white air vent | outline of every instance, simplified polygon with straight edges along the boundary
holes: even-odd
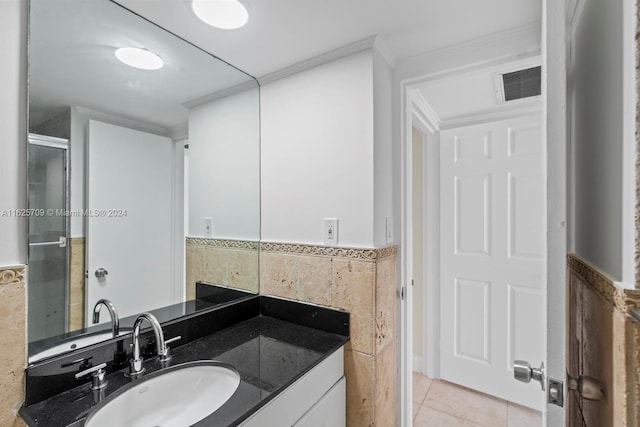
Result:
[[[541,95],[541,66],[527,68],[498,74],[494,80],[496,87],[496,97],[499,104]]]

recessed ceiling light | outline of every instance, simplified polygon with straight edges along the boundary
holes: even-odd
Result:
[[[162,68],[164,64],[163,60],[157,55],[145,49],[130,47],[116,49],[115,56],[122,62],[132,67],[145,70],[154,70]]]
[[[237,0],[192,0],[192,8],[197,17],[209,25],[223,29],[236,29],[242,27],[248,22],[249,14],[247,9],[244,4]]]

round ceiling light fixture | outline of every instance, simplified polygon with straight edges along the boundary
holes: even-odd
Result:
[[[123,47],[125,48],[120,48],[115,51],[115,56],[122,62],[132,67],[145,70],[156,70],[162,68],[164,64],[163,60],[157,55],[145,49],[130,47]]]
[[[222,29],[236,29],[242,27],[248,22],[249,16],[248,10],[246,6],[238,0],[192,0],[192,9],[197,17],[207,24]]]

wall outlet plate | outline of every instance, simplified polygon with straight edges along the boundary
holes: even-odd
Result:
[[[324,221],[323,235],[324,237],[324,246],[338,246],[338,218],[325,218]]]
[[[204,220],[204,224],[205,228],[204,233],[206,238],[212,238],[213,236],[213,219],[210,217],[205,217]]]

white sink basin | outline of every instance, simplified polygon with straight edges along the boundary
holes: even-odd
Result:
[[[203,419],[219,408],[234,394],[240,382],[240,375],[232,368],[214,361],[199,361],[181,364],[149,374],[133,382],[105,400],[86,420],[85,427],[111,427],[115,426],[142,427],[158,426],[167,427],[184,427],[189,426]]]

